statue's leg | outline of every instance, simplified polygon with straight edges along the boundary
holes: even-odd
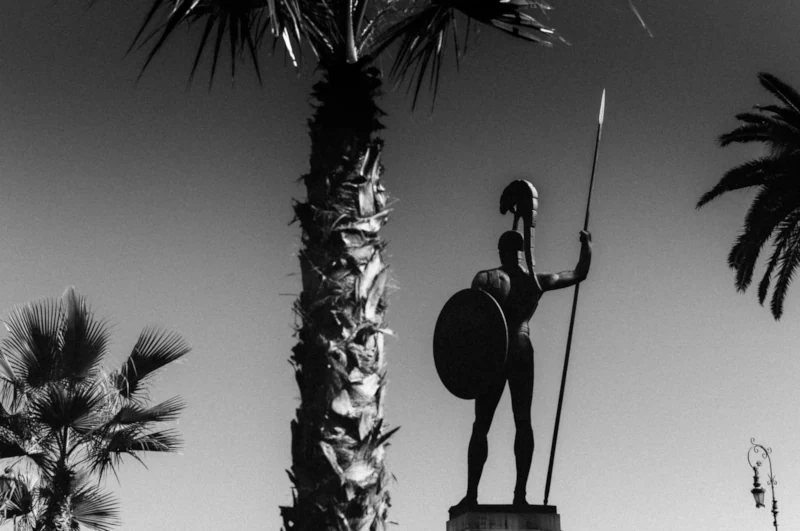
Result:
[[[518,505],[528,505],[525,499],[527,482],[531,465],[534,447],[534,442],[531,418],[531,410],[533,391],[534,366],[533,359],[533,349],[527,334],[521,334],[518,339],[519,344],[509,351],[509,365],[508,378],[516,431],[514,447],[517,473],[513,504]]]
[[[488,454],[488,443],[487,438],[496,408],[502,395],[505,385],[504,378],[482,395],[475,399],[475,420],[468,449],[468,484],[465,502],[477,504],[477,496],[478,486]]]

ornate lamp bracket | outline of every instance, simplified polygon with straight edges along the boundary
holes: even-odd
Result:
[[[776,531],[778,531],[777,514],[778,514],[777,501],[775,497],[774,488],[777,482],[773,473],[771,461],[771,456],[772,448],[756,443],[754,438],[750,439],[751,446],[747,454],[748,462],[754,473],[754,480],[752,492],[757,508],[764,507],[764,491],[759,482],[758,468],[763,464],[762,459],[766,459],[769,466],[769,471],[767,485],[771,487],[773,523]],[[755,455],[755,464],[752,459]]]

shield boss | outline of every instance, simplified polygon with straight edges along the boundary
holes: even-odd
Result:
[[[447,389],[456,396],[463,399],[474,399],[485,391],[490,385],[503,376],[508,344],[507,326],[501,307],[491,295],[479,289],[465,289],[452,296],[447,302],[440,313],[435,327],[433,346],[435,365],[440,378]]]

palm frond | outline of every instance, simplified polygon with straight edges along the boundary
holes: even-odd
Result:
[[[24,381],[18,378],[10,364],[4,352],[0,348],[0,404],[3,408],[7,407],[11,409],[15,409],[19,407],[20,401],[24,396]]]
[[[800,131],[800,114],[792,108],[771,104],[773,105],[755,105],[754,108],[758,111],[764,113],[769,113],[774,118],[781,120],[790,126]]]
[[[32,408],[35,419],[55,431],[67,427],[71,428],[79,432],[86,432],[92,429],[96,422],[94,415],[97,407],[103,399],[102,389],[98,386],[84,385],[78,386],[52,385],[45,392],[38,395],[33,399]]]
[[[42,449],[39,451],[27,453],[27,457],[37,468],[41,472],[49,474],[56,467],[56,462],[53,458],[57,446],[56,442],[52,436],[49,440],[38,441],[38,446]],[[49,443],[53,440],[53,444]]]
[[[0,459],[25,456],[29,453],[25,447],[25,441],[30,439],[35,429],[28,415],[23,412],[11,413],[0,405]]]
[[[736,287],[740,291],[745,291],[751,282],[753,273],[761,248],[771,236],[778,225],[794,208],[800,196],[800,189],[793,189],[785,183],[764,186],[754,200],[745,218],[744,229],[729,253],[728,262],[729,266],[736,271],[735,280]]]
[[[470,34],[466,31],[460,43],[455,13],[466,15],[468,21],[474,21],[488,25],[514,37],[539,44],[550,46],[556,36],[554,30],[542,24],[527,11],[532,9],[549,10],[549,5],[537,0],[443,0],[423,4],[422,8],[408,14],[405,20],[392,26],[375,40],[374,48],[379,51],[399,40],[399,45],[390,75],[395,83],[407,82],[409,91],[414,93],[412,106],[416,105],[425,78],[428,78],[428,87],[435,99],[438,88],[440,75],[446,50],[449,42],[453,43],[454,52],[457,58],[465,52]]]
[[[736,116],[745,123],[731,131],[719,136],[719,143],[722,148],[734,143],[762,142],[769,146],[789,146],[796,145],[800,139],[800,131],[784,122],[773,118],[767,117],[759,121],[751,119],[757,115],[748,114]]]
[[[727,171],[719,182],[709,191],[704,194],[697,202],[696,208],[700,208],[712,200],[727,192],[755,186],[763,185],[780,179],[793,169],[791,164],[787,164],[787,159],[771,157],[762,157],[746,162]]]
[[[262,78],[258,59],[258,52],[265,36],[270,34],[274,45],[281,41],[297,67],[297,56],[300,52],[303,32],[297,0],[154,0],[131,45],[131,49],[146,45],[150,40],[154,40],[141,71],[140,77],[180,25],[204,21],[204,27],[189,77],[190,82],[194,78],[204,52],[213,39],[212,62],[209,83],[213,82],[223,44],[227,39],[231,58],[231,77],[235,79],[236,63],[242,58],[248,55],[260,83]],[[157,15],[165,13],[165,22],[157,22]]]
[[[17,376],[10,364],[4,352],[0,348],[0,378],[5,382],[13,383],[18,381]]]
[[[324,64],[341,59],[349,46],[347,20],[349,16],[348,12],[351,6],[349,0],[330,0],[326,1],[303,1],[299,12],[304,41],[309,44],[320,63]]]
[[[800,95],[796,90],[773,75],[765,72],[762,72],[757,75],[762,86],[788,106],[792,108],[796,113],[800,113]]]
[[[800,231],[795,223],[794,226],[785,228],[790,232],[789,240],[779,260],[779,270],[777,274],[777,279],[771,300],[770,309],[775,320],[779,320],[783,313],[783,306],[788,289],[800,264]]]
[[[356,43],[359,57],[369,56],[374,58],[378,56],[401,35],[411,15],[416,11],[413,4],[404,8],[399,7],[398,1],[390,0],[368,1],[363,4],[370,3],[370,16],[364,15],[356,31]]]
[[[138,454],[142,452],[175,452],[181,449],[183,443],[177,431],[170,429],[154,432],[148,432],[137,425],[109,432],[108,436],[102,440],[97,441],[88,458],[90,470],[102,479],[109,469],[116,473],[124,454],[131,456],[144,464]]]
[[[555,35],[554,30],[542,24],[525,11],[533,9],[538,9],[544,12],[551,7],[545,3],[537,0],[496,0],[488,2],[477,2],[473,0],[455,0],[452,5],[471,19],[493,26],[510,35],[525,40],[549,46],[553,44],[550,39]]]
[[[785,248],[785,244],[776,244],[767,266],[767,268],[759,283],[757,296],[760,304],[763,306],[771,283],[772,275]]]
[[[51,298],[16,307],[10,311],[5,323],[9,334],[3,341],[3,348],[7,359],[15,374],[30,387],[40,387],[58,378],[57,364],[61,345],[61,325],[63,318],[60,302]]]
[[[800,213],[796,209],[781,222],[775,232],[773,250],[769,260],[764,274],[759,284],[758,293],[759,304],[764,305],[774,271],[779,263],[789,244],[797,223],[800,221]]]
[[[110,340],[108,327],[104,321],[95,320],[94,315],[89,308],[85,298],[75,294],[74,289],[70,286],[62,297],[62,303],[64,312],[63,335],[63,342],[60,361],[61,371],[64,377],[76,380],[82,380],[88,377],[97,370],[99,364],[106,352]]]
[[[793,241],[795,231],[800,220],[800,210],[796,209],[783,220],[776,229],[773,241],[773,250],[763,277],[759,287],[758,295],[760,304],[763,305],[766,298],[772,276],[776,268],[780,263],[782,258]]]
[[[133,398],[142,391],[143,385],[150,376],[164,366],[175,361],[185,355],[190,351],[189,345],[180,335],[166,331],[158,327],[148,327],[140,335],[131,353],[118,372],[113,375],[115,385],[121,396],[125,398]]]
[[[133,424],[142,425],[160,422],[167,422],[177,420],[179,414],[186,406],[185,402],[179,397],[174,397],[150,408],[146,408],[134,403],[124,405],[110,422],[116,425],[131,425]]]
[[[112,494],[103,492],[98,486],[90,485],[87,481],[80,484],[71,499],[72,507],[72,519],[79,524],[98,531],[110,531],[120,524],[119,511],[119,504]]]
[[[428,77],[428,85],[434,99],[437,92],[446,45],[453,38],[456,57],[462,53],[463,45],[459,45],[455,22],[455,11],[440,4],[431,4],[426,8],[412,16],[404,23],[393,28],[396,35],[387,37],[386,44],[397,38],[401,39],[389,77],[397,84],[407,80],[409,92],[413,91],[412,108],[416,106],[425,78]]]
[[[27,455],[26,451],[15,438],[0,435],[0,459],[3,459],[17,457],[21,457]]]
[[[20,474],[14,473],[10,466],[0,478],[0,525],[6,521],[25,517],[33,511],[33,498],[31,490],[27,483],[25,478]]]
[[[178,452],[183,446],[183,442],[177,431],[172,429],[168,429],[142,435],[131,441],[127,447],[127,451],[132,452]]]

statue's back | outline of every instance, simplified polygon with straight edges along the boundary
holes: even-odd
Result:
[[[506,319],[509,334],[516,334],[522,326],[526,326],[536,310],[542,291],[535,278],[535,274],[531,276],[521,269],[519,269],[510,273],[503,268],[497,268],[479,272],[473,280],[472,287],[483,290],[491,295],[498,303],[502,309]]]

